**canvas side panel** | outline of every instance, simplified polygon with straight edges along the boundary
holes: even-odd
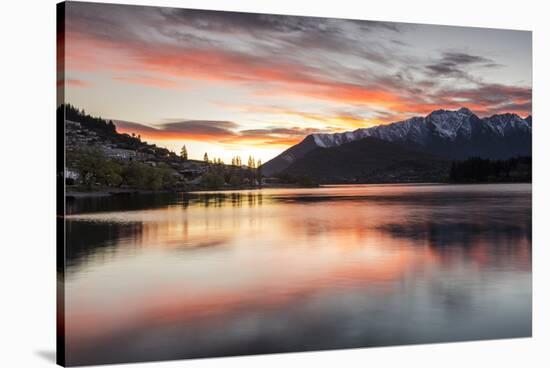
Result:
[[[57,351],[56,356],[57,365],[65,366],[65,290],[64,286],[65,266],[65,116],[64,105],[65,99],[65,2],[56,4],[57,38],[57,60],[56,71],[57,75],[56,94],[57,98],[56,115],[56,275],[57,279],[56,348]]]

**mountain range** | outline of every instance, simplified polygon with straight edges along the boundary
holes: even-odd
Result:
[[[480,118],[468,109],[463,107],[455,111],[443,110],[436,110],[424,117],[414,117],[403,121],[345,132],[329,134],[310,134],[299,143],[289,148],[262,166],[262,173],[268,176],[281,173],[306,175],[326,181],[343,181],[352,179],[366,181],[367,177],[373,180],[382,180],[391,176],[418,173],[424,178],[427,173],[427,180],[448,165],[449,160],[459,160],[475,157],[494,159],[505,159],[518,156],[531,156],[532,138],[532,120],[531,115],[524,119],[515,114],[507,113],[484,118]]]

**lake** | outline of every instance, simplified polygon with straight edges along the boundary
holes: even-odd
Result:
[[[303,189],[273,189],[124,196],[67,200],[65,294],[66,364],[91,364],[362,347],[520,337],[531,337],[531,254],[531,184],[459,185],[337,185]]]

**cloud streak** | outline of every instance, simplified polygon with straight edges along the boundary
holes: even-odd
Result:
[[[65,86],[71,87],[84,88],[90,87],[93,85],[92,84],[83,80],[78,79],[74,79],[70,78],[72,79],[62,79],[57,81],[57,85],[58,87]]]
[[[468,69],[474,67],[495,68],[501,66],[489,58],[481,56],[458,52],[443,52],[441,58],[437,62],[426,66],[427,72],[428,75],[435,78],[450,78],[463,79],[469,81],[475,81],[475,79],[468,71]]]
[[[227,121],[185,121],[160,124],[155,127],[138,123],[119,120],[114,120],[118,132],[122,133],[139,135],[146,140],[162,141],[166,140],[197,141],[214,143],[231,146],[241,144],[279,146],[284,146],[297,143],[306,135],[316,133],[326,133],[332,131],[331,129],[301,128],[303,127],[284,127],[272,126],[260,129],[240,129],[239,125],[233,122]]]
[[[115,124],[118,132],[132,134],[140,135],[147,139],[156,140],[179,140],[190,139],[199,141],[204,140],[210,141],[211,140],[227,139],[237,134],[233,130],[238,128],[238,124],[228,121],[206,121],[192,120],[168,123],[161,124],[154,127],[133,122],[115,120]]]
[[[116,76],[112,79],[122,82],[132,84],[142,85],[159,88],[171,88],[178,89],[183,87],[175,81],[169,79],[159,78],[148,76]]]

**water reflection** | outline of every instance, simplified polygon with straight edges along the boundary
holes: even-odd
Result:
[[[138,222],[132,223],[113,223],[91,222],[67,221],[66,226],[66,241],[68,245],[65,252],[66,262],[66,268],[68,272],[74,272],[83,267],[82,263],[86,262],[89,257],[93,258],[102,257],[104,262],[109,253],[113,254],[116,249],[120,239],[130,238],[139,239],[143,231],[143,224]]]
[[[87,213],[121,211],[133,211],[138,210],[163,208],[169,206],[180,206],[186,209],[189,205],[207,207],[220,207],[230,205],[235,207],[246,206],[254,207],[252,206],[262,205],[264,194],[260,191],[254,191],[244,192],[207,192],[185,193],[139,194],[120,194],[112,196],[68,198],[66,203],[67,213],[69,216]]]
[[[66,334],[68,363],[82,364],[183,358],[478,339],[531,336],[531,185],[425,186],[332,186],[314,189],[274,189],[255,191],[204,192],[146,197],[124,196],[113,201],[73,200],[67,224]]]

